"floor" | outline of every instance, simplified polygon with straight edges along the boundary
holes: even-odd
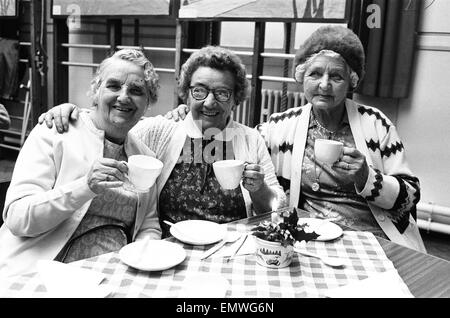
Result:
[[[421,231],[422,236],[426,247],[429,254],[445,259],[450,261],[450,235],[443,234],[434,232],[427,233],[426,231]],[[0,149],[0,211],[3,211],[4,197],[9,183],[6,182],[10,180],[14,166],[15,160],[17,155],[17,151],[11,151]],[[0,220],[0,224],[2,223]]]

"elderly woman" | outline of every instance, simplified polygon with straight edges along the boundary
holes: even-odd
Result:
[[[341,26],[324,26],[315,31],[301,46],[297,51],[294,62],[296,80],[300,85],[308,102],[305,106],[289,109],[282,113],[274,113],[267,122],[258,126],[267,143],[279,182],[289,195],[289,205],[300,208],[308,212],[311,217],[323,218],[339,222],[358,230],[369,231],[403,245],[421,251],[426,251],[416,224],[416,205],[420,197],[419,180],[413,175],[406,161],[404,147],[391,121],[380,110],[360,104],[346,98],[347,94],[354,91],[364,76],[365,56],[363,47],[358,37],[349,29]],[[327,139],[339,141],[344,144],[343,153],[339,160],[332,165],[324,164],[315,158],[314,149],[316,139]],[[167,117],[183,117],[188,110],[181,106],[176,110],[169,113]]]
[[[70,262],[117,250],[131,241],[142,239],[160,239],[161,233],[156,211],[156,187],[143,194],[123,188],[127,167],[124,163],[130,155],[139,154],[154,155],[150,149],[128,133],[152,103],[157,100],[158,77],[149,61],[140,50],[120,50],[100,64],[91,86],[94,111],[82,114],[80,120],[74,123],[67,134],[59,134],[55,129],[51,130],[39,125],[33,129],[19,153],[6,199],[3,214],[4,224],[0,230],[0,276],[11,275],[33,270],[38,259],[55,260],[63,262]]]
[[[274,174],[274,168],[263,139],[257,131],[233,121],[231,115],[232,111],[245,100],[248,94],[248,85],[245,68],[238,56],[223,48],[210,46],[203,48],[191,55],[182,67],[179,82],[179,94],[192,110],[184,121],[176,123],[161,116],[141,120],[132,131],[136,135],[155,152],[158,158],[164,162],[165,168],[158,179],[159,203],[159,213],[163,234],[167,234],[167,227],[162,221],[176,222],[189,219],[209,220],[220,223],[228,222],[284,206],[286,197]],[[219,185],[212,168],[212,163],[223,159],[238,159],[248,163],[245,168],[241,185],[233,190],[225,190]],[[42,121],[45,116],[47,125],[51,125],[51,119],[60,113],[58,109],[40,117]],[[68,118],[72,105],[61,105],[63,118]],[[65,125],[61,118],[56,117],[55,122]]]
[[[289,189],[291,206],[295,206],[307,211],[311,216],[335,220],[359,230],[369,231],[416,250],[426,251],[415,221],[416,215],[416,205],[420,197],[419,180],[413,174],[407,164],[403,145],[392,122],[380,111],[374,108],[359,104],[345,97],[356,88],[364,76],[365,56],[363,47],[358,37],[348,28],[337,26],[326,26],[318,29],[301,45],[296,54],[294,62],[296,81],[300,84],[309,103],[305,106],[287,110],[283,113],[273,114],[262,131],[270,149],[278,178],[285,189]],[[340,141],[344,144],[343,153],[338,161],[331,165],[321,163],[314,155],[314,144],[316,139],[328,139]],[[292,145],[292,150],[281,145]]]

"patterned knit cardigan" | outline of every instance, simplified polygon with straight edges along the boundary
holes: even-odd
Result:
[[[394,242],[421,251],[426,251],[415,221],[416,215],[416,205],[420,198],[419,180],[412,174],[406,162],[404,148],[394,126],[382,112],[374,108],[358,104],[347,98],[346,107],[351,129],[357,149],[365,155],[369,168],[369,175],[363,191],[357,193],[365,198],[375,218],[386,235]],[[308,126],[311,112],[311,103],[304,106],[290,109],[282,113],[274,113],[269,119],[268,123],[262,125],[258,128],[265,139],[280,183],[289,194],[289,205],[297,207],[301,193],[301,170],[307,135]]]

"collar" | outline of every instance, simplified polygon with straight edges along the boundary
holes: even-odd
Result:
[[[346,107],[344,111],[343,119],[341,122],[341,126],[339,129],[348,125],[349,125],[348,112],[347,114]],[[312,108],[311,106],[311,110],[309,124],[308,128],[313,128],[317,126],[317,125],[314,120],[315,118],[315,116]]]
[[[221,130],[214,128],[210,130],[211,134],[204,136],[201,130],[193,118],[191,112],[189,112],[186,117],[182,124],[184,128],[186,133],[189,137],[194,139],[201,138],[209,139],[214,138],[215,140],[228,141],[232,140],[237,133],[237,128],[235,123],[231,117],[230,118],[225,128]]]

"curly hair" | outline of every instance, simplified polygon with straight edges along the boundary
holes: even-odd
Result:
[[[94,78],[92,79],[89,94],[93,99],[95,105],[97,104],[96,97],[99,88],[102,83],[103,78],[102,77],[104,71],[114,60],[119,59],[131,62],[143,69],[147,92],[149,97],[150,103],[155,103],[158,98],[159,81],[159,77],[152,64],[146,56],[143,51],[134,49],[122,49],[115,52],[112,56],[105,58],[97,68]]]
[[[184,101],[187,101],[192,75],[199,67],[209,67],[214,69],[230,71],[235,80],[234,90],[235,102],[237,106],[244,101],[248,97],[249,91],[249,84],[246,75],[246,70],[240,58],[236,54],[225,48],[217,46],[206,46],[191,55],[186,62],[182,65],[178,82],[179,97]]]

